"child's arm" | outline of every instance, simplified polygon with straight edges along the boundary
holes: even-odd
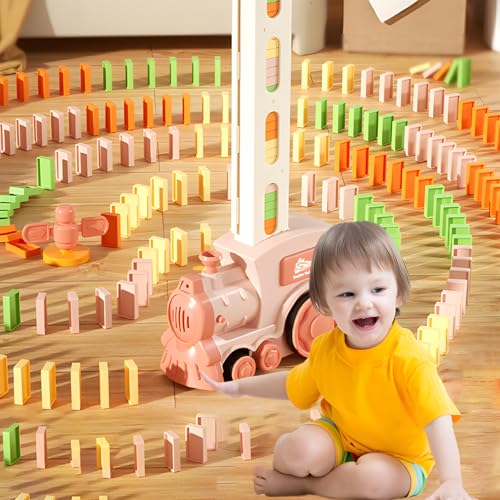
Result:
[[[218,392],[234,397],[238,397],[244,395],[252,396],[275,399],[288,399],[286,388],[286,378],[288,374],[288,370],[284,371],[279,371],[263,375],[244,378],[226,382],[217,382],[201,372],[202,378]]]
[[[448,415],[437,418],[425,427],[425,431],[434,457],[439,474],[440,484],[439,488],[430,495],[426,500],[438,500],[442,499],[463,500],[471,500],[471,498],[463,488],[462,482],[459,451],[452,424],[451,416]]]

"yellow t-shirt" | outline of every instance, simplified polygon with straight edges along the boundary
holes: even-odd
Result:
[[[402,328],[395,320],[385,339],[375,347],[368,349],[353,349],[346,345],[344,333],[337,328],[314,339],[309,358],[289,372],[286,382],[287,396],[295,406],[302,409],[309,408],[321,397],[322,414],[336,423],[341,435],[344,449],[358,456],[368,452],[380,452],[418,464],[429,474],[434,464],[424,427],[440,416],[451,415],[454,422],[460,418],[460,414],[447,392],[439,376],[434,362],[426,350],[416,339],[410,330]]]

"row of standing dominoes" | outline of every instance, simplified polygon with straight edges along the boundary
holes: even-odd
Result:
[[[405,125],[405,121],[401,121],[404,128],[392,129],[392,143],[398,143],[393,149],[404,149],[406,156],[414,156],[418,163],[426,162],[427,168],[447,177],[451,181],[456,181],[458,188],[466,188],[467,194],[473,195],[475,200],[481,202],[481,207],[489,210],[490,216],[495,218],[495,224],[500,222],[500,177],[491,169],[486,169],[484,164],[478,163],[475,155],[468,154],[466,148],[458,148],[455,143],[446,141],[444,136],[434,136],[433,130],[422,130],[421,124]],[[404,160],[387,161],[387,153],[381,152],[370,154],[369,146],[365,145],[353,148],[351,156],[350,140],[335,141],[335,155],[334,168],[336,172],[343,172],[350,169],[352,155],[352,178],[356,179],[368,176],[370,187],[387,183],[388,192],[397,192],[401,190],[403,199],[415,199],[415,208],[423,208],[423,203],[425,186],[434,182],[431,176],[421,176],[420,166],[404,167]],[[329,163],[330,138],[328,133],[315,135],[314,165],[319,167]],[[293,161],[301,161],[304,156],[304,131],[296,131],[293,137]],[[302,200],[307,200],[307,189],[303,183]],[[309,202],[303,201],[303,205]]]
[[[423,78],[428,78],[432,77],[436,81],[444,80],[445,83],[449,84],[457,82],[459,89],[470,84],[471,68],[471,60],[468,58],[458,58],[443,64],[438,63],[433,65],[429,63],[420,65],[410,68],[410,75],[421,73]],[[341,77],[341,90],[342,94],[347,94],[352,93],[354,89],[355,69],[354,63],[342,66]],[[321,64],[321,90],[324,92],[332,91],[334,84],[334,62],[330,60]],[[362,93],[361,97],[370,97],[373,93],[374,68],[370,67],[361,70],[361,83]],[[394,77],[394,72],[387,71],[380,74],[379,98],[381,102],[384,102],[387,92],[392,92],[392,84]],[[311,63],[310,59],[304,59],[301,64],[301,90],[308,90],[312,81],[311,74]],[[411,77],[405,76],[399,80],[411,81]]]
[[[13,366],[13,390],[14,396],[13,401],[15,405],[25,405],[31,397],[31,369],[30,360],[22,359]],[[49,410],[53,408],[57,398],[57,383],[56,364],[48,360],[43,366],[40,373],[41,393],[41,403],[42,409]],[[139,405],[139,372],[136,364],[132,359],[124,360],[125,397],[129,405]],[[71,410],[81,410],[82,404],[81,364],[75,361],[71,366],[70,375],[71,397]],[[107,362],[99,362],[99,374],[100,408],[105,409],[110,408],[109,387],[109,368]],[[8,357],[0,354],[0,397],[7,395],[9,391],[8,376]]]
[[[483,143],[488,144],[493,144],[496,150],[500,150],[500,113],[488,113],[488,106],[476,106],[475,99],[461,99],[459,94],[445,94],[443,88],[434,88],[429,91],[427,82],[414,85],[414,104],[417,103],[416,112],[429,111],[429,117],[443,117],[443,122],[449,124],[455,124],[459,130],[470,130],[472,137],[482,137]],[[394,120],[394,115],[390,113],[380,116],[377,109],[368,110],[363,113],[363,107],[359,105],[350,106],[348,115],[346,115],[346,102],[340,101],[333,104],[332,123],[332,132],[337,133],[344,132],[346,125],[346,116],[348,116],[348,136],[354,137],[363,133],[363,138],[368,141],[376,139],[380,142],[380,137],[388,137],[387,144],[391,144],[391,125],[409,120]],[[328,118],[328,102],[325,97],[316,101],[315,106],[315,129],[320,130],[327,128]],[[297,127],[303,130],[309,123],[308,97],[302,96],[297,99]],[[409,88],[406,96],[409,103]]]
[[[4,122],[0,123],[0,153],[13,156],[18,148],[29,152],[35,144],[41,147],[48,146],[48,122],[46,116],[34,113],[33,118],[34,142],[32,138],[30,121],[18,117],[14,125]],[[119,135],[120,151],[120,163],[128,167],[134,166],[135,152],[133,135],[123,131]],[[144,159],[149,163],[155,163],[158,159],[158,152],[157,133],[146,127],[143,131],[144,143]],[[51,125],[51,140],[60,143],[64,143],[64,115],[57,111],[51,111]],[[169,158],[173,160],[180,160],[180,132],[177,126],[173,125],[168,127]],[[98,152],[97,157],[101,169],[107,171],[112,170],[112,158],[110,161],[107,154],[99,161],[101,148],[111,151],[112,140],[103,138],[98,138],[97,143]],[[194,127],[195,151],[196,158],[204,158],[204,130],[203,125],[197,123]],[[221,124],[220,129],[220,152],[221,158],[227,158],[229,154],[229,125]],[[88,144],[80,143],[75,145],[77,158],[81,154],[91,155],[91,148]],[[77,128],[69,134],[75,139],[81,139],[81,122],[75,121]],[[80,175],[89,176],[89,167],[79,168],[77,164],[77,171]],[[66,151],[63,149],[56,149],[56,151]]]
[[[197,423],[190,423],[185,426],[185,456],[187,461],[202,464],[208,463],[208,451],[215,451],[217,447],[217,418],[213,415],[198,413],[195,418]],[[15,423],[3,431],[3,449],[4,463],[9,466],[15,465],[21,457],[20,432],[19,424]],[[165,467],[173,472],[179,472],[181,468],[181,461],[180,438],[174,431],[165,431],[163,436]],[[112,468],[110,446],[108,440],[104,437],[96,437],[96,456],[97,468],[101,469],[104,478],[112,478]],[[40,469],[47,469],[48,459],[48,449],[47,426],[38,426],[35,437],[36,453],[36,466]],[[144,440],[140,434],[133,435],[135,473],[137,477],[144,477],[146,472]],[[249,424],[243,421],[239,424],[240,444],[240,455],[243,460],[251,460],[251,437]],[[81,461],[80,440],[76,439],[70,441],[71,449],[71,467],[81,469]]]
[[[30,150],[33,142],[40,146],[45,146],[47,142],[48,119],[45,115],[38,113],[33,113],[33,120],[34,142],[29,129],[30,122],[27,118],[16,118],[15,136],[12,124],[5,124],[2,152],[8,155],[14,155],[15,147],[26,150]],[[65,117],[62,111],[50,110],[49,115],[51,134],[51,140],[61,143],[65,141]],[[82,110],[75,106],[67,106],[69,136],[74,139],[80,139],[82,135]],[[98,105],[87,104],[85,108],[86,122],[86,131],[88,135],[96,136],[100,134],[100,114]],[[113,133],[118,132],[117,119],[117,105],[111,101],[105,101],[104,105],[105,127],[106,132]],[[123,99],[123,129],[130,132],[136,128],[135,109],[134,101],[130,99]],[[154,103],[151,97],[143,97],[143,117],[142,122],[144,128],[151,128],[155,127]],[[162,99],[162,111],[161,126],[173,126],[172,111],[172,96],[166,94]],[[201,97],[201,125],[212,124],[211,117],[210,95],[206,92],[202,92]],[[191,97],[188,93],[182,96],[182,114],[180,124],[188,125],[192,124],[191,115]],[[221,94],[222,106],[221,124],[229,125],[229,95],[226,91]]]
[[[29,75],[24,72],[16,72],[15,79],[17,101],[26,102],[30,100],[30,94]],[[67,96],[72,93],[70,69],[60,64],[58,68],[58,92],[60,96]],[[48,70],[40,68],[37,71],[37,93],[38,97],[45,99],[50,97],[49,74]],[[81,64],[79,69],[80,77],[80,90],[83,94],[92,92],[92,75],[91,66],[87,64]],[[110,61],[104,60],[102,64],[102,90],[107,91],[113,91],[113,68]],[[124,62],[124,71],[125,89],[129,90],[134,89],[135,85],[133,60],[126,58]],[[151,56],[147,61],[147,87],[151,89],[156,88],[156,60]],[[193,87],[200,87],[200,63],[199,56],[191,56],[191,69],[192,75],[191,82]],[[0,106],[6,106],[9,102],[9,79],[0,75]],[[178,87],[177,58],[173,56],[169,58],[169,87]],[[216,55],[213,60],[214,66],[214,76],[213,83],[215,87],[220,87],[222,82],[221,61],[221,56]]]

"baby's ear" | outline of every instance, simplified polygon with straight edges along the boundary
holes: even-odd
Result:
[[[398,295],[396,301],[396,307],[399,308],[403,305],[403,301],[401,297],[399,296],[401,295]]]

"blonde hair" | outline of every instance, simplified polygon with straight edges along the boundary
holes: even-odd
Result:
[[[341,272],[342,262],[349,261],[370,271],[374,265],[382,269],[394,271],[398,289],[398,296],[403,304],[407,299],[410,292],[410,283],[406,266],[396,246],[386,231],[376,223],[364,221],[341,223],[332,226],[320,238],[315,248],[311,265],[310,282],[310,295],[313,305],[321,314],[331,315],[326,301],[327,294],[328,280],[332,272]]]

